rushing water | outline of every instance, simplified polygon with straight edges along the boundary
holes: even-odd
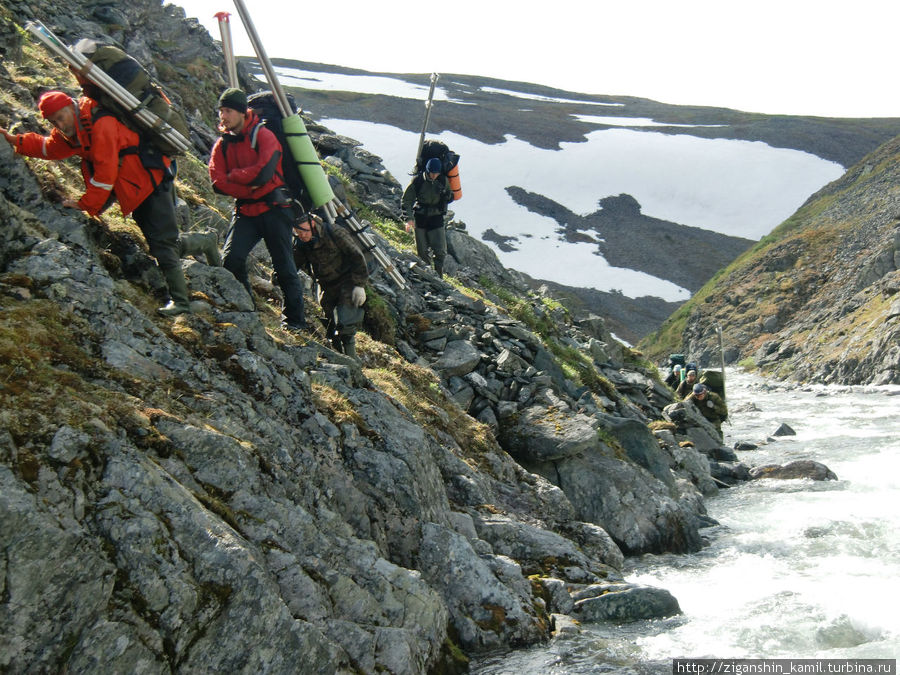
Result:
[[[684,614],[666,620],[623,625],[585,625],[582,633],[521,652],[492,656],[473,665],[472,673],[533,675],[611,672],[672,673],[672,658],[898,658],[900,649],[900,387],[794,387],[775,384],[747,374],[728,371],[728,401],[733,423],[724,426],[726,446],[743,439],[760,444],[757,450],[737,452],[748,467],[810,458],[825,464],[838,476],[839,481],[761,480],[739,485],[707,500],[708,513],[721,524],[703,531],[710,544],[695,555],[649,555],[627,561],[626,578],[630,581],[669,589],[678,599]],[[783,421],[796,430],[796,435],[765,442]]]

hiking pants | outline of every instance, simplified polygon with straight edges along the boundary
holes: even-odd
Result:
[[[299,325],[305,323],[302,288],[292,255],[292,222],[289,209],[274,207],[257,216],[248,216],[235,213],[226,235],[223,251],[224,255],[223,264],[248,291],[253,298],[247,270],[247,258],[260,239],[264,240],[272,260],[273,267],[284,297],[284,317],[288,323]]]
[[[172,180],[165,180],[131,213],[148,244],[150,253],[158,262],[160,270],[181,269],[178,238],[179,237]]]
[[[430,250],[434,255],[434,267],[438,274],[443,274],[443,267],[447,251],[446,232],[443,223],[443,215],[423,216],[416,214],[415,219],[415,235],[417,254],[425,263],[431,265],[431,257]]]

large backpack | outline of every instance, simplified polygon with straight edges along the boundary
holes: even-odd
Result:
[[[190,133],[185,117],[175,107],[159,85],[155,83],[140,63],[116,46],[92,38],[84,38],[73,45],[72,50],[81,54],[98,67],[141,102],[142,107],[147,109],[169,125],[189,141]],[[149,130],[135,120],[133,113],[119,104],[108,94],[96,85],[79,76],[84,93],[98,102],[103,109],[111,113],[121,122],[138,133],[142,140],[155,148],[164,155],[173,156],[181,154],[182,150],[162,135]]]
[[[271,91],[263,91],[251,95],[248,99],[248,108],[253,109],[267,129],[273,132],[282,147],[282,168],[284,181],[293,199],[297,201],[303,210],[310,210],[312,203],[296,162],[292,160],[283,127],[283,116]],[[286,94],[291,114],[296,112],[295,100],[291,94]]]
[[[442,169],[441,173],[446,177],[453,195],[452,201],[460,199],[462,195],[458,164],[460,159],[458,154],[449,149],[447,145],[439,141],[431,139],[424,142],[413,173],[420,179],[424,174],[426,163],[432,158],[438,158],[441,162]]]
[[[429,159],[436,157],[441,160],[442,166],[442,173],[446,175],[458,164],[460,157],[457,153],[451,151],[447,145],[440,141],[429,139],[423,143],[422,150],[419,157],[418,156],[414,173],[418,174],[425,170],[425,165]]]
[[[676,365],[680,365],[683,369],[686,364],[686,359],[684,354],[680,353],[671,353],[669,356],[668,366],[670,370]]]

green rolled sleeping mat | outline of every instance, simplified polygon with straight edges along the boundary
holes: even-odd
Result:
[[[299,114],[295,113],[289,117],[284,118],[282,123],[284,132],[291,154],[295,161],[305,186],[313,203],[313,208],[317,208],[335,199],[334,193],[304,124]]]

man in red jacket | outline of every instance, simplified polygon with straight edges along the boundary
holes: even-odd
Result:
[[[81,168],[85,183],[85,193],[77,200],[63,200],[63,206],[82,210],[95,217],[117,199],[124,216],[131,214],[141,230],[166,280],[171,301],[157,310],[161,315],[172,316],[191,311],[186,283],[181,267],[178,244],[178,232],[173,191],[173,175],[168,158],[162,157],[163,168],[146,168],[138,155],[139,136],[112,115],[102,111],[97,102],[88,97],[80,97],[77,102],[63,92],[49,90],[39,98],[38,107],[42,114],[54,127],[50,137],[35,133],[13,134],[0,127],[0,133],[19,155],[59,161],[76,155],[82,158]]]
[[[238,88],[231,88],[222,93],[218,103],[219,128],[223,133],[212,149],[209,166],[209,174],[215,191],[236,197],[235,210],[225,239],[223,264],[252,294],[247,268],[247,257],[258,242],[263,239],[270,254],[275,272],[284,297],[282,325],[289,330],[307,330],[304,312],[302,288],[292,254],[292,210],[281,167],[282,148],[274,134],[262,124],[258,116],[248,108],[246,94]]]

